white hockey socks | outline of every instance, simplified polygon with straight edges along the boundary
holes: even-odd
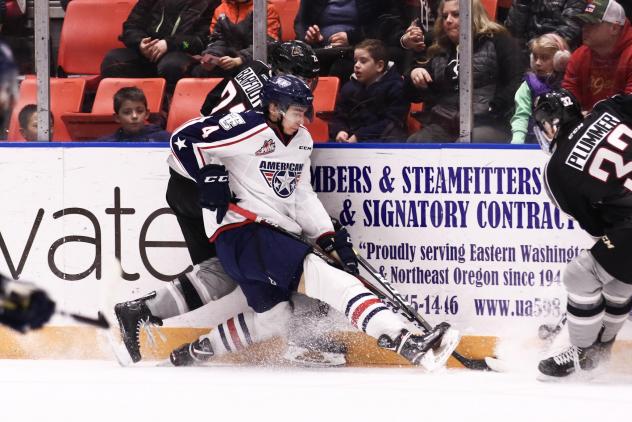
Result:
[[[215,356],[223,355],[227,353],[240,351],[253,344],[262,341],[270,339],[276,336],[285,336],[287,333],[287,326],[292,314],[292,309],[289,302],[281,302],[271,309],[262,313],[256,313],[252,311],[241,313],[219,325],[208,334],[199,337],[200,342],[207,337],[210,341]]]
[[[170,282],[164,287],[156,291],[156,297],[145,302],[153,315],[162,319],[173,317],[196,309],[211,301],[217,300],[232,292],[237,286],[224,271],[218,259],[211,258],[198,265],[190,272],[182,275],[177,279]]]
[[[320,258],[313,254],[309,254],[304,261],[305,295],[322,300],[346,316],[355,327],[365,332],[376,339],[385,334],[394,339],[400,334],[401,330],[407,328],[402,320],[391,311],[355,277],[345,272],[332,267]]]

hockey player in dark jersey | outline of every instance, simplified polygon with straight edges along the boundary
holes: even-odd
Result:
[[[142,358],[139,341],[141,327],[147,327],[153,324],[162,325],[162,320],[194,310],[210,302],[221,298],[232,292],[237,286],[225,273],[216,256],[214,243],[210,243],[204,229],[197,185],[192,180],[179,174],[174,168],[176,163],[170,156],[171,174],[166,195],[168,204],[175,213],[185,239],[194,267],[193,271],[183,275],[163,288],[142,298],[116,305],[115,311],[121,330],[122,339],[133,362],[138,362]],[[274,74],[295,74],[311,86],[315,86],[319,69],[317,59],[310,46],[300,41],[283,42],[269,45],[271,69],[262,62],[254,61],[243,66],[234,78],[224,80],[208,94],[201,111],[203,115],[222,115],[228,112],[240,112],[260,106],[260,92],[264,83]],[[291,360],[300,360],[306,364],[327,366],[345,364],[345,346],[326,336],[315,336],[300,323],[301,319],[314,317],[327,312],[327,306],[302,297],[296,297],[302,305],[295,308],[300,317],[293,321],[296,325],[285,357]]]
[[[597,103],[590,114],[583,118],[578,103],[569,91],[561,90],[544,94],[536,99],[534,115],[537,124],[536,135],[545,151],[552,154],[544,170],[544,182],[551,201],[560,209],[575,218],[582,228],[598,240],[589,250],[583,252],[566,266],[562,279],[567,291],[567,310],[570,345],[559,353],[541,361],[537,369],[546,377],[562,377],[584,370],[591,370],[609,358],[612,346],[632,307],[632,267],[629,260],[632,255],[632,119],[632,95],[617,95]]]
[[[207,116],[224,112],[242,112],[260,106],[260,94],[263,83],[273,75],[287,74],[296,76],[305,81],[312,90],[315,88],[320,68],[317,57],[310,46],[301,41],[289,41],[282,43],[273,43],[269,45],[269,55],[271,67],[259,61],[255,60],[242,66],[234,78],[230,79],[225,79],[212,90],[208,94],[201,109],[201,114]]]
[[[32,329],[39,329],[49,320],[55,311],[55,303],[49,297],[45,291],[30,283],[13,281],[0,274],[0,324],[4,325],[21,332],[25,332]]]
[[[344,228],[335,233],[330,217],[312,188],[309,173],[313,141],[303,122],[312,115],[312,94],[307,85],[297,77],[285,75],[274,77],[264,84],[261,99],[263,109],[194,119],[181,126],[172,136],[172,152],[175,162],[174,171],[197,182],[206,232],[216,244],[217,254],[225,271],[239,284],[251,309],[229,319],[208,334],[175,350],[170,357],[173,365],[188,365],[242,349],[254,343],[285,334],[292,315],[291,295],[297,291],[325,302],[346,316],[354,326],[377,339],[380,347],[395,351],[413,363],[430,369],[444,364],[458,342],[458,334],[445,323],[421,334],[390,310],[354,276],[358,271],[357,259],[348,234]],[[241,207],[267,219],[287,231],[304,237],[335,256],[347,271],[335,268],[313,253],[310,245],[263,224],[259,224],[230,209],[230,202],[238,202]]]

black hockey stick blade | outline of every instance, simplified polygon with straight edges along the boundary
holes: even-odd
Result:
[[[90,317],[73,313],[62,311],[57,311],[56,313],[62,316],[69,317],[76,321],[84,324],[93,326],[99,328],[106,329],[110,329],[110,324],[101,312],[98,312],[97,318]]]
[[[455,351],[453,351],[451,356],[461,363],[465,368],[470,369],[484,371],[492,371],[492,369],[487,363],[485,359],[478,359],[468,358]]]

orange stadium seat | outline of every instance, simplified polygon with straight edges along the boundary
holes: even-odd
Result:
[[[111,49],[125,47],[117,38],[121,34],[123,23],[138,0],[74,0],[68,4],[61,31],[58,58],[58,67],[63,74],[88,75],[99,75],[101,62],[106,53]],[[92,77],[98,80],[97,76]]]
[[[314,111],[315,115],[312,122],[305,125],[310,132],[315,143],[327,142],[329,140],[328,125],[326,121],[316,116],[317,112],[331,112],[334,110],[340,81],[337,77],[320,77],[316,88],[314,91]]]
[[[411,103],[411,107],[410,107],[407,119],[407,124],[408,134],[410,135],[421,130],[422,126],[421,122],[417,119],[414,115],[423,111],[424,103]]]
[[[498,4],[498,0],[481,0],[481,2],[488,14],[490,19],[495,21],[496,19]]]
[[[149,112],[160,112],[162,108],[163,98],[165,90],[166,82],[163,78],[106,78],[101,80],[97,89],[92,111],[88,113],[66,113],[61,116],[67,127],[73,141],[93,140],[112,133],[119,127],[114,118],[113,96],[120,88],[134,86],[142,89],[147,99]]]
[[[77,112],[81,109],[86,83],[83,79],[50,78],[50,109],[53,115],[54,120],[53,141],[67,141],[71,139],[67,129],[61,117],[64,112]],[[37,101],[37,89],[36,78],[32,77],[27,77],[20,85],[19,99],[12,112],[9,128],[8,141],[25,141],[19,131],[18,113],[26,104],[35,104]]]
[[[183,78],[177,82],[171,102],[167,121],[166,130],[172,132],[179,126],[190,119],[200,116],[200,110],[208,92],[221,82],[222,78]]]
[[[294,21],[300,5],[300,0],[277,0],[272,2],[275,6],[281,20],[282,40],[287,41],[296,39],[296,35],[294,29]]]

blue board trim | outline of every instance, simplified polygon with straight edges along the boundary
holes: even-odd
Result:
[[[336,143],[318,143],[313,145],[318,149],[380,149],[384,150],[391,149],[465,149],[524,150],[539,149],[539,145],[533,144],[471,144],[461,143],[427,144],[389,143],[359,143],[354,144]],[[0,142],[0,148],[169,148],[169,142]]]

